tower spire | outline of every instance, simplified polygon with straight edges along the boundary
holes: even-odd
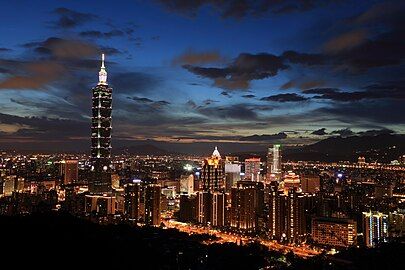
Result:
[[[102,59],[101,63],[101,67],[99,73],[99,85],[107,85],[107,74],[105,66],[105,57],[104,52],[101,56]]]

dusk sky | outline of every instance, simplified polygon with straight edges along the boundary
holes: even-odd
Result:
[[[2,1],[0,33],[0,148],[78,150],[90,149],[91,88],[97,84],[101,53],[105,52],[109,84],[113,87],[113,149],[139,143],[146,140],[172,149],[189,147],[191,142],[214,145],[240,145],[244,150],[257,143],[307,144],[332,136],[345,136],[378,133],[405,133],[405,121],[405,6],[404,1],[274,0],[194,0],[40,1],[40,5],[31,1]]]

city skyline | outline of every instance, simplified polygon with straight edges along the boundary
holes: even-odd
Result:
[[[234,6],[232,1],[217,2],[203,1],[182,5],[182,1],[119,1],[117,5],[94,5],[81,3],[44,1],[42,6],[31,7],[23,2],[4,6],[5,14],[0,32],[5,37],[0,44],[0,148],[23,150],[68,150],[89,148],[91,89],[97,81],[95,75],[99,67],[99,54],[106,53],[108,57],[107,65],[112,70],[109,80],[115,91],[113,116],[114,120],[113,145],[115,149],[142,143],[153,143],[164,148],[195,151],[209,148],[213,145],[226,146],[229,152],[235,149],[263,149],[263,145],[278,143],[285,145],[312,143],[330,136],[344,136],[387,133],[404,133],[403,122],[404,85],[400,78],[404,75],[403,50],[404,41],[400,37],[404,30],[401,15],[405,5],[394,1],[314,1],[307,5],[299,1],[274,4],[247,1],[245,6]],[[25,15],[26,20],[16,23],[10,18],[18,13]]]

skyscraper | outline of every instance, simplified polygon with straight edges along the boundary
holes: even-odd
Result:
[[[135,180],[131,183],[126,184],[124,189],[125,191],[124,212],[126,218],[135,222],[139,219],[140,190],[140,180]]]
[[[146,186],[145,191],[145,196],[144,200],[145,204],[145,224],[150,225],[155,225],[155,226],[160,224],[160,220],[161,212],[160,214],[161,192],[161,188],[159,185],[155,184],[151,184]]]
[[[211,158],[205,159],[203,165],[202,174],[203,190],[197,193],[198,203],[198,222],[206,225],[210,224],[213,226],[224,226],[225,222],[225,204],[226,200],[224,190],[224,163],[218,150],[216,146]]]
[[[62,161],[61,165],[63,177],[63,184],[70,184],[78,181],[78,160],[66,160]]]
[[[247,158],[249,159],[245,159],[245,180],[256,181],[260,181],[260,158]]]
[[[378,243],[387,241],[388,233],[388,215],[378,212],[373,212],[363,212],[363,233],[366,246],[370,247],[374,247]]]
[[[224,186],[224,162],[221,158],[221,156],[216,146],[211,157],[204,160],[202,171],[202,175],[203,189],[205,191],[221,190]]]
[[[267,164],[266,169],[267,167],[266,181],[268,182],[281,179],[282,168],[281,165],[281,145],[276,144],[271,147],[268,148],[267,159]]]
[[[103,193],[111,191],[111,164],[110,160],[111,156],[111,138],[112,124],[111,120],[112,108],[112,88],[109,87],[107,81],[107,74],[104,62],[104,54],[102,54],[102,62],[99,74],[99,81],[96,87],[93,88],[92,103],[91,151],[92,173],[91,179],[89,179],[89,191],[92,193]]]

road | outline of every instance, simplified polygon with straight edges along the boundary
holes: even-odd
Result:
[[[276,250],[283,252],[293,251],[297,256],[304,257],[310,257],[316,255],[320,253],[320,251],[314,250],[306,245],[296,246],[288,245],[284,245],[271,240],[263,240],[240,235],[235,233],[218,231],[218,230],[210,228],[197,226],[172,220],[167,220],[163,223],[169,228],[175,228],[180,231],[185,232],[189,234],[206,234],[215,235],[218,239],[218,240],[207,242],[207,244],[215,242],[218,243],[224,243],[228,242],[237,243],[241,242],[244,243],[251,242],[257,240],[263,245],[271,249]]]

